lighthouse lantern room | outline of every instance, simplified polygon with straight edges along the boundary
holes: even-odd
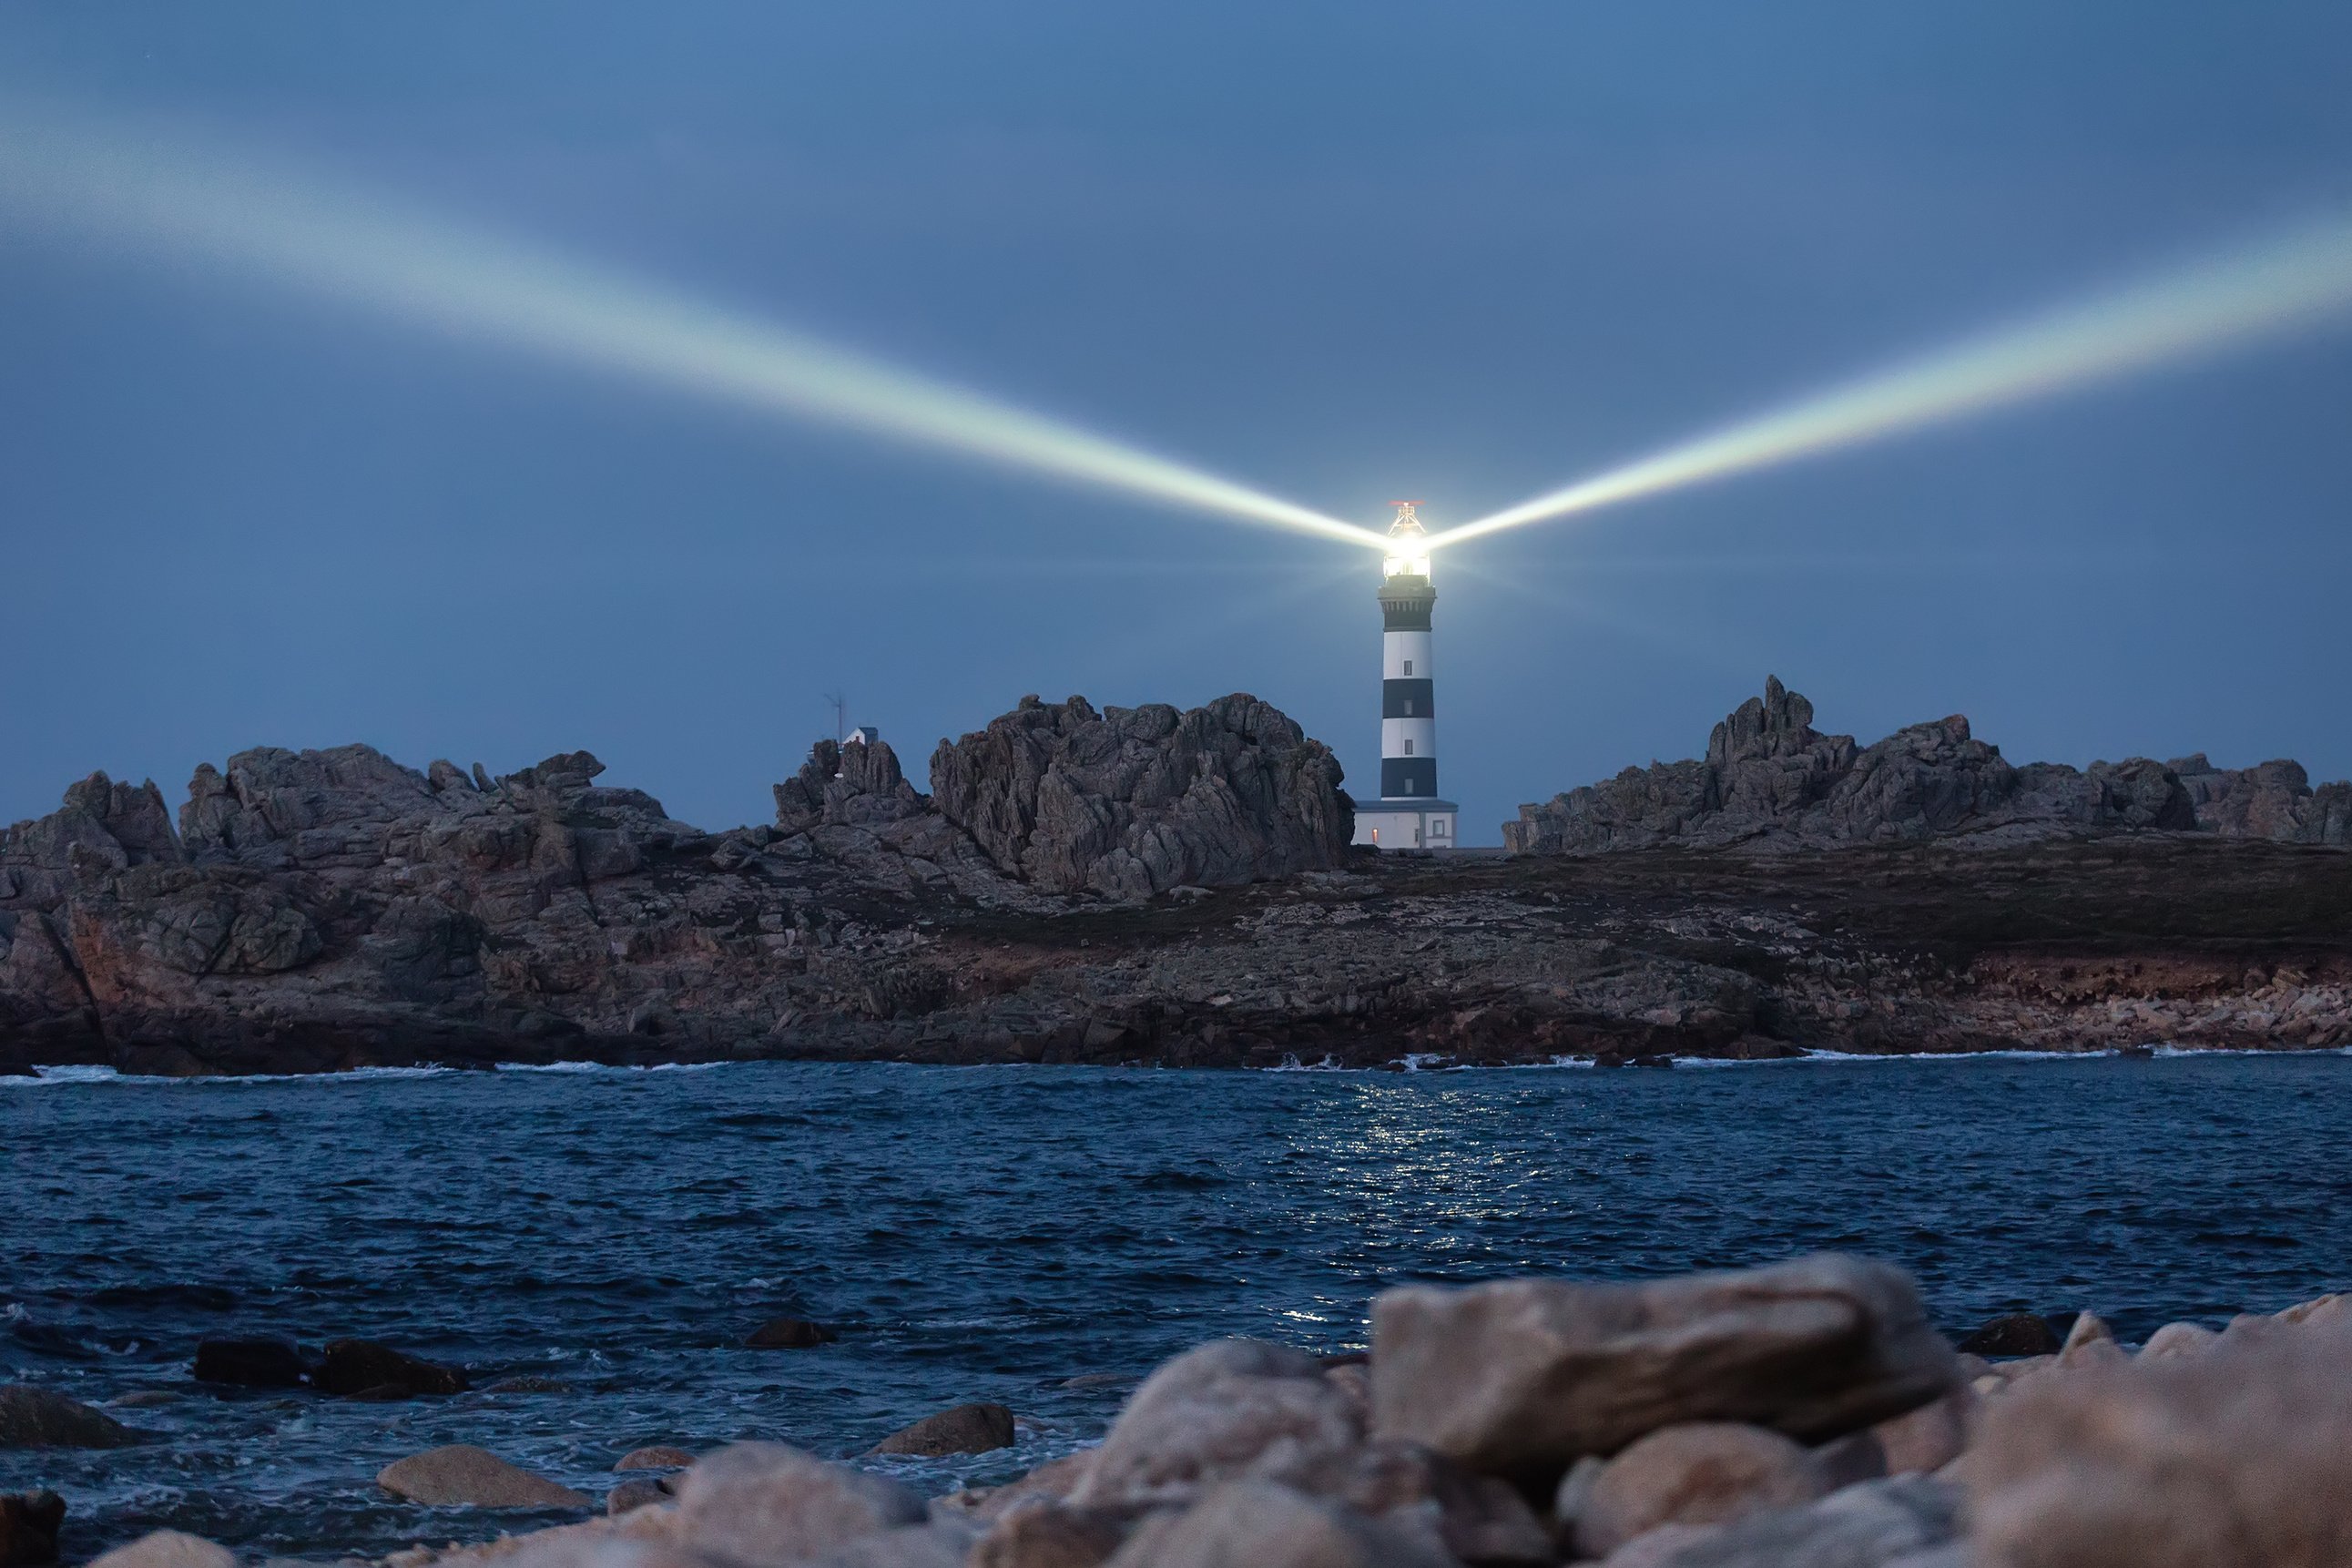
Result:
[[[1383,613],[1382,701],[1380,799],[1358,802],[1354,843],[1392,850],[1450,848],[1455,844],[1457,805],[1438,796],[1431,633],[1434,593],[1425,530],[1416,515],[1417,501],[1399,501],[1378,596]]]

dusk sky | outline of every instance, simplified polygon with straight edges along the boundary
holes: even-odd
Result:
[[[2295,224],[2352,220],[2352,6],[2293,3],[1657,4],[998,4],[17,5],[0,12],[0,109],[33,102],[165,152],[201,142],[634,277],[754,323],[780,323],[1372,527],[1411,496],[1434,526],[1464,521],[1794,396]],[[158,782],[176,806],[194,765],[251,746],[369,742],[417,768],[441,755],[503,773],[577,747],[706,827],[761,820],[843,692],[923,782],[930,748],[1036,693],[1122,705],[1255,692],[1334,745],[1360,795],[1376,788],[1380,639],[1376,559],[1359,550],[799,420],[291,287],[250,268],[16,211],[0,199],[0,823],[40,814],[92,768]],[[1862,736],[1959,710],[2014,761],[2209,752],[2225,766],[2295,755],[2320,779],[2352,774],[2345,596],[2352,556],[2352,316],[1877,444],[1468,542],[1436,564],[1440,782],[1477,844],[1522,802],[1704,746],[1709,725],[1775,674],[1815,700],[1820,726]]]

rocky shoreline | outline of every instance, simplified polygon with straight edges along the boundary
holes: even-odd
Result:
[[[1497,1568],[1599,1562],[1610,1568],[2305,1568],[2352,1561],[2352,1297],[2330,1295],[2216,1328],[2174,1322],[2130,1348],[2086,1312],[2061,1337],[2040,1317],[1997,1319],[1955,1347],[1931,1327],[1912,1281],[1886,1265],[1828,1253],[1759,1269],[1607,1285],[1520,1278],[1460,1288],[1401,1286],[1371,1301],[1368,1353],[1320,1357],[1262,1341],[1214,1341],[1165,1363],[1136,1388],[1101,1440],[1003,1485],[927,1499],[887,1474],[890,1457],[986,1452],[1011,1443],[1014,1413],[982,1404],[936,1413],[892,1436],[852,1467],[777,1443],[744,1442],[700,1456],[671,1445],[618,1456],[602,1503],[462,1443],[419,1452],[385,1467],[376,1484],[394,1496],[441,1509],[604,1515],[468,1545],[417,1546],[382,1560],[388,1568]],[[462,1373],[343,1341],[310,1366],[289,1346],[243,1341],[210,1348],[215,1382],[328,1379],[348,1398],[436,1397],[466,1385]],[[139,1436],[100,1411],[24,1385],[0,1390],[0,1441],[16,1447],[110,1446]],[[53,1493],[0,1499],[0,1564],[22,1568],[54,1560],[64,1508]],[[163,1531],[96,1559],[102,1568],[233,1568],[234,1554],[196,1536]]]
[[[2284,768],[2183,775],[2171,766],[2020,771],[1945,725],[1865,749],[1810,729],[1810,705],[1777,685],[1720,726],[1706,763],[1666,764],[1667,786],[1636,773],[1524,814],[1520,854],[1390,857],[1348,847],[1351,809],[1330,753],[1273,708],[1238,694],[1186,712],[1034,700],[933,755],[929,796],[914,790],[887,744],[822,744],[777,794],[775,824],[712,834],[672,819],[645,793],[597,784],[598,761],[572,752],[502,777],[438,761],[419,773],[362,745],[298,753],[264,748],[199,770],[176,819],[159,790],[94,776],[70,788],[61,811],[0,833],[0,1073],[79,1063],[159,1075],[320,1072],[383,1065],[768,1059],[1390,1066],[2030,1050],[2337,1048],[2352,1044],[2352,854],[2337,840],[2336,784],[2314,791]],[[1668,802],[1625,830],[1631,796]]]

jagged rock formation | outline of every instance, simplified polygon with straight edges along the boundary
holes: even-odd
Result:
[[[1183,885],[1227,885],[1342,864],[1352,832],[1352,805],[1339,787],[1342,772],[1331,753],[1276,708],[1236,693],[1187,712],[1161,704],[1097,712],[1081,697],[1053,706],[1031,697],[983,731],[940,746],[930,763],[934,796],[943,816],[970,833],[1002,870],[1045,890],[1138,899]]]
[[[1974,738],[1963,715],[1910,726],[1864,749],[1850,737],[1815,731],[1811,703],[1771,679],[1761,699],[1751,699],[1714,729],[1705,759],[1627,769],[1612,779],[1526,806],[1503,829],[1507,847],[1522,853],[1583,854],[1666,846],[1718,847],[1735,844],[1782,850],[1973,836],[1990,843],[2133,830],[2200,831],[2292,843],[2352,845],[2352,783],[2312,788],[2299,764],[2278,761],[2239,771],[2212,770],[2201,754],[2168,764],[2139,757],[2081,769],[2053,763],[2010,764],[1995,747]]]
[[[808,1019],[878,1020],[936,1009],[956,981],[894,960],[921,942],[921,925],[954,910],[1056,911],[1066,892],[1131,900],[1179,884],[1223,885],[1334,864],[1346,853],[1348,825],[1336,763],[1272,707],[1238,695],[1191,712],[1030,706],[940,753],[948,792],[990,836],[978,837],[911,787],[887,743],[819,743],[797,775],[776,786],[777,824],[713,835],[671,818],[649,794],[596,785],[603,763],[581,751],[498,778],[440,760],[420,773],[362,744],[303,753],[262,747],[197,769],[176,832],[160,791],[95,775],[71,787],[59,812],[0,832],[0,1060],[108,1059],[144,1068],[331,1067],[394,1058],[512,1054],[518,1042],[767,1039]]]
[[[644,792],[602,786],[597,759],[575,752],[502,777],[438,761],[420,773],[361,745],[302,753],[263,748],[198,771],[176,829],[159,791],[93,775],[51,816],[0,832],[0,1072],[87,1061],[136,1072],[289,1072],[424,1061],[688,1061],[770,1057],[1274,1066],[1287,1057],[1355,1063],[1784,1055],[1814,1046],[1874,1052],[2177,1045],[2296,1048],[2352,1044],[2352,854],[2183,830],[2095,843],[1979,831],[1856,857],[1831,854],[1425,859],[1343,852],[1348,805],[1328,755],[1273,710],[1237,697],[1187,713],[1033,704],[940,752],[927,800],[885,745],[820,746],[778,793],[778,822],[712,835],[673,819]],[[1626,831],[1768,816],[1848,844],[1882,820],[1967,825],[2019,803],[2161,826],[2189,808],[2302,834],[2343,817],[2294,771],[2011,769],[1955,725],[1921,726],[1869,749],[1812,732],[1801,700],[1778,690],[1726,723],[1707,760],[1630,776]]]

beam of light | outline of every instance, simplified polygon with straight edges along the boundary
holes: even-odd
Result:
[[[2299,230],[1930,354],[1676,446],[1431,537],[1432,549],[1531,523],[1712,481],[1935,425],[2293,330],[2352,307],[2352,225],[2334,223]]]
[[[381,198],[362,197],[278,170],[193,150],[184,139],[131,139],[52,110],[29,115],[21,101],[0,118],[0,203],[147,247],[193,251],[324,296],[544,354],[713,396],[1197,510],[1382,548],[1381,534],[1172,460],[730,310]]]

